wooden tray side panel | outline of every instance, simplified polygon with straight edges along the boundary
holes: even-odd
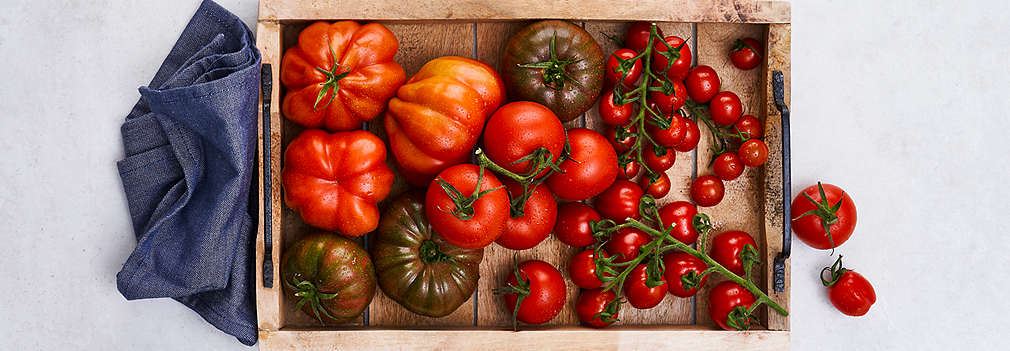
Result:
[[[255,245],[256,250],[255,277],[258,324],[259,330],[276,330],[284,325],[281,313],[282,288],[278,279],[281,247],[281,221],[275,220],[270,223],[272,235],[272,249],[271,254],[273,265],[272,288],[265,288],[263,282],[263,261],[265,257],[264,232],[265,225],[263,212],[270,211],[273,219],[280,219],[282,206],[280,187],[275,185],[280,184],[280,161],[281,145],[280,88],[279,77],[281,46],[280,24],[260,21],[257,28],[257,46],[261,52],[263,64],[272,64],[272,90],[270,117],[270,152],[274,157],[264,163],[264,150],[259,147],[259,195],[260,213]],[[268,166],[271,171],[271,182],[274,186],[269,189],[264,189],[264,170]],[[263,145],[263,122],[262,109],[258,109],[260,112],[258,125],[259,145]],[[268,209],[263,207],[265,191],[270,191],[272,203]]]
[[[772,263],[783,247],[782,241],[784,200],[782,172],[783,164],[781,115],[775,106],[772,90],[772,72],[776,70],[784,72],[784,99],[788,106],[790,102],[790,24],[773,24],[768,26],[766,38],[766,60],[762,83],[764,89],[766,142],[770,148],[768,163],[764,168],[765,174],[765,228],[767,248],[765,255],[765,262]],[[770,297],[789,311],[790,262],[787,258],[785,262],[785,290],[779,293],[774,292],[774,282],[770,267],[766,267],[765,287]],[[789,330],[789,319],[766,308],[767,327],[772,330]]]
[[[764,114],[765,106],[762,70],[758,69],[744,71],[737,68],[730,63],[728,54],[734,40],[746,37],[763,38],[766,26],[716,23],[698,23],[697,28],[697,64],[711,66],[720,75],[722,91],[732,91],[738,95],[742,103],[744,114],[754,115],[760,119]],[[758,245],[759,253],[765,254],[764,197],[761,195],[764,189],[764,171],[765,167],[747,168],[739,178],[725,183],[725,196],[721,203],[713,207],[699,208],[700,212],[707,214],[712,218],[713,227],[705,247],[710,247],[711,238],[723,232],[731,230],[742,230],[750,234]],[[715,174],[709,164],[715,155],[711,149],[713,142],[709,130],[703,123],[699,123],[702,137],[697,150],[697,175]],[[713,325],[708,313],[708,289],[699,292],[696,298],[696,323],[702,325]],[[770,265],[770,261],[754,269],[753,281],[764,282],[764,270]],[[714,275],[709,280],[708,287],[724,279]]]

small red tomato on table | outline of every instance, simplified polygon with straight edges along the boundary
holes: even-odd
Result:
[[[876,301],[876,295],[874,289],[867,279],[857,272],[844,268],[841,262],[842,257],[840,254],[835,263],[830,267],[824,267],[821,273],[821,279],[824,286],[828,288],[829,299],[836,308],[843,313],[850,316],[861,316],[865,315]],[[824,279],[824,272],[828,272],[831,278],[828,280]]]
[[[841,188],[831,184],[821,184],[819,181],[817,185],[807,187],[793,199],[791,206],[792,224],[792,230],[801,241],[816,249],[832,249],[841,245],[847,241],[853,233],[857,220],[857,214],[855,205],[851,197]]]
[[[691,198],[698,206],[707,207],[711,207],[720,203],[724,196],[725,189],[722,180],[713,175],[704,175],[696,178],[692,183],[690,187],[690,192]]]

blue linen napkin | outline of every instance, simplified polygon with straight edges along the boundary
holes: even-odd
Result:
[[[253,247],[255,206],[249,206],[255,162],[260,55],[254,43],[253,34],[241,20],[212,1],[202,3],[149,85],[139,88],[142,97],[127,117],[121,129],[126,157],[117,164],[123,183],[135,232],[138,240],[136,248],[117,275],[118,290],[129,300],[149,298],[170,297],[193,309],[211,324],[247,345],[255,345],[257,333],[253,282]]]

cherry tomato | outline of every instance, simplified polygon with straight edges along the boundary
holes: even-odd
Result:
[[[855,205],[851,197],[842,189],[834,185],[819,183],[806,188],[794,198],[791,204],[792,222],[792,230],[801,241],[816,249],[831,249],[839,246],[846,242],[852,234],[857,221],[857,213]],[[825,223],[829,225],[830,237],[825,230]],[[836,211],[830,210],[835,206],[840,206]],[[821,191],[818,186],[823,186],[823,196]]]
[[[523,250],[531,248],[543,241],[551,232],[554,228],[557,217],[557,203],[553,195],[546,185],[538,184],[534,189],[527,200],[521,215],[517,218],[510,214],[506,220],[505,228],[496,242],[503,247],[514,250]],[[509,194],[510,201],[523,194],[523,186],[510,178],[504,178],[504,183]]]
[[[648,101],[654,103],[663,115],[668,115],[673,111],[677,110],[683,107],[687,100],[687,91],[683,83],[678,80],[672,81],[674,89],[672,94],[668,95],[661,91],[653,91],[649,92]],[[654,81],[651,85],[653,87],[659,87],[661,86],[659,82]]]
[[[691,67],[692,58],[690,48],[683,39],[677,36],[668,36],[664,38],[666,45],[661,42],[655,42],[654,45],[652,61],[652,71],[658,75],[665,69],[667,69],[666,74],[671,81],[683,81]],[[667,52],[667,45],[676,52],[680,46],[679,54],[667,70],[669,60],[660,54],[662,52]]]
[[[630,272],[624,286],[624,294],[632,306],[638,309],[648,309],[657,306],[663,299],[667,293],[668,289],[667,284],[664,277],[663,283],[654,287],[650,287],[646,285],[647,279],[646,264],[639,264]]]
[[[716,175],[721,179],[725,181],[730,181],[739,177],[743,172],[745,167],[736,153],[730,152],[726,152],[716,157],[713,163],[713,169]]]
[[[872,286],[867,279],[857,272],[842,267],[841,260],[841,254],[834,265],[830,267],[826,267],[822,270],[822,282],[828,289],[829,300],[838,310],[847,315],[854,316],[861,316],[867,313],[876,300],[875,292]],[[823,273],[828,270],[831,276],[831,280],[824,280]]]
[[[595,205],[596,209],[603,218],[611,219],[618,223],[624,223],[627,217],[637,219],[641,218],[639,211],[639,202],[644,193],[642,189],[635,183],[627,180],[616,180],[608,189],[604,191],[596,198]]]
[[[631,261],[638,257],[640,248],[652,240],[648,234],[636,228],[631,227],[627,227],[618,230],[612,234],[611,238],[605,245],[605,250],[612,255],[621,255],[614,260],[619,263]]]
[[[674,147],[675,150],[681,152],[688,152],[696,148],[700,140],[701,133],[697,124],[694,120],[683,118],[686,127],[684,131],[684,136],[681,143]]]
[[[695,286],[690,289],[685,289],[682,277],[692,271],[699,276],[707,269],[707,265],[700,259],[684,252],[677,251],[666,254],[663,258],[664,268],[664,276],[667,283],[668,289],[671,294],[680,297],[690,297],[696,294],[700,288],[706,284],[708,275],[701,277],[699,285]]]
[[[625,78],[622,82],[625,87],[633,87],[641,75],[643,68],[641,59],[635,60],[626,74],[618,71],[620,64],[618,58],[624,60],[628,60],[638,55],[635,51],[623,48],[615,51],[607,60],[605,66],[605,79],[606,87],[611,87],[615,86],[617,82],[621,80],[622,74]]]
[[[663,206],[658,210],[660,218],[664,226],[675,225],[671,233],[674,238],[688,245],[695,243],[699,235],[693,224],[694,217],[698,212],[696,206],[686,201],[676,201]]]
[[[734,124],[741,116],[743,111],[740,99],[735,93],[728,91],[723,91],[716,94],[709,103],[710,111],[710,115],[713,121],[720,126],[728,126]]]
[[[747,232],[736,230],[721,233],[712,238],[710,257],[722,265],[729,270],[741,276],[745,274],[744,263],[744,259],[741,255],[747,256],[748,254],[744,251],[750,251],[745,247],[748,245],[752,246],[754,250],[757,250],[757,246],[752,237]]]
[[[554,230],[555,237],[561,242],[574,247],[581,247],[590,245],[596,242],[590,226],[590,221],[597,221],[602,220],[598,212],[588,205],[578,202],[570,202],[561,205],[558,211],[558,218]]]
[[[549,321],[559,314],[564,305],[566,297],[566,285],[563,277],[557,269],[547,262],[536,260],[530,260],[518,264],[519,275],[523,279],[524,283],[519,283],[515,274],[510,274],[505,282],[506,287],[523,287],[528,289],[529,295],[524,297],[519,305],[518,312],[514,317],[520,321],[529,324],[541,324]],[[509,311],[514,311],[519,297],[517,293],[514,292],[502,295]]]
[[[604,311],[605,307],[610,303],[616,299],[616,294],[612,291],[605,291],[601,288],[590,290],[582,290],[577,300],[575,308],[578,316],[581,322],[586,325],[595,328],[603,328],[609,326],[614,321],[605,321],[597,315]],[[616,314],[611,317],[616,320],[618,316]]]
[[[757,118],[752,115],[743,115],[734,125],[734,133],[741,132],[747,133],[748,137],[754,139],[759,139],[763,137],[763,128],[760,122]]]
[[[633,50],[638,53],[642,52],[647,47],[650,35],[651,26],[652,24],[648,22],[634,22],[628,29],[625,36],[625,46]],[[659,27],[656,27],[657,33],[660,37],[664,37],[662,31]]]
[[[709,66],[705,65],[699,65],[690,70],[685,80],[685,83],[688,95],[693,101],[700,103],[707,103],[720,91],[720,80],[715,70]]]
[[[433,230],[448,242],[460,248],[473,249],[482,248],[497,240],[503,231],[509,210],[509,200],[507,190],[502,188],[483,194],[469,206],[461,207],[474,198],[479,180],[480,187],[478,191],[482,192],[502,187],[502,183],[488,169],[481,172],[478,166],[470,164],[461,164],[444,169],[429,185],[425,198],[425,214]],[[447,191],[444,187],[455,188],[455,192]]]
[[[733,65],[742,70],[750,70],[759,66],[762,60],[764,47],[760,42],[752,38],[743,38],[735,40],[730,52],[730,59]]]
[[[745,166],[752,167],[758,167],[764,164],[767,160],[769,151],[766,145],[763,141],[756,139],[750,139],[743,143],[738,150],[740,160]]]
[[[637,161],[632,160],[622,169],[618,169],[618,179],[629,180],[637,175],[640,170],[640,167]]]
[[[676,160],[676,153],[674,149],[670,148],[663,148],[666,150],[659,151],[664,155],[656,155],[657,150],[650,143],[641,150],[642,156],[645,166],[654,172],[664,172],[672,167]]]
[[[667,147],[675,147],[683,142],[688,128],[687,119],[676,114],[674,114],[670,120],[670,125],[668,129],[663,129],[651,124],[647,124],[647,130],[656,142]]]
[[[598,107],[599,114],[604,123],[611,125],[624,125],[628,123],[632,117],[633,111],[633,103],[627,103],[623,105],[616,105],[613,99],[614,95],[613,90],[606,90],[602,95]]]
[[[711,175],[704,175],[696,178],[691,184],[690,189],[691,198],[698,206],[707,207],[715,206],[720,203],[724,196],[724,186],[722,180],[715,176]]]
[[[729,325],[727,321],[731,311],[740,306],[745,309],[749,308],[756,300],[751,292],[747,291],[743,286],[731,281],[723,281],[712,288],[709,292],[709,313],[712,320],[718,325],[725,330],[737,330]],[[744,317],[738,325],[744,330],[749,329],[751,322],[751,318]]]
[[[568,136],[571,149],[570,159],[563,161],[559,168],[562,172],[554,173],[546,179],[546,183],[558,198],[570,201],[578,201],[587,199],[597,195],[609,187],[616,178],[618,172],[617,161],[617,154],[605,137],[594,131],[582,128],[568,130]]]
[[[603,283],[596,274],[596,265],[594,259],[594,249],[586,249],[574,254],[569,263],[568,270],[573,283],[579,287],[585,289],[593,289],[601,287]]]
[[[665,197],[669,192],[671,188],[671,182],[669,176],[665,173],[659,173],[659,178],[655,181],[651,181],[650,177],[644,174],[639,180],[640,187],[648,194],[653,196],[654,198],[659,199]]]
[[[616,153],[622,153],[628,151],[633,146],[637,139],[634,135],[637,131],[637,126],[634,124],[625,126],[625,130],[629,133],[623,138],[618,140],[616,132],[618,127],[608,125],[604,131],[604,135],[614,149]]]
[[[530,161],[516,162],[540,148],[547,149],[551,153],[550,161],[555,163],[563,149],[565,142],[565,132],[562,124],[551,110],[540,104],[528,101],[517,101],[502,106],[488,119],[483,136],[483,148],[489,158],[502,167],[512,172],[520,174],[526,174],[532,171],[534,166]],[[538,176],[544,175],[549,169],[544,169]]]

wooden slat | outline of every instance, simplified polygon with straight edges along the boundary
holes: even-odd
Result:
[[[762,71],[758,69],[743,71],[733,66],[729,59],[728,53],[734,40],[745,37],[763,38],[765,26],[712,23],[699,23],[697,27],[698,65],[708,65],[715,69],[721,80],[721,90],[734,92],[740,97],[745,114],[752,114],[760,118],[764,115],[765,106]],[[765,247],[764,202],[764,170],[767,166],[759,168],[747,168],[739,178],[725,183],[726,190],[724,198],[721,203],[713,207],[698,209],[710,216],[714,227],[708,241],[711,242],[711,237],[728,230],[743,230],[750,234],[758,245],[758,249],[763,255],[767,251]],[[702,135],[697,151],[697,175],[714,174],[709,164],[714,156],[710,148],[713,142],[707,128],[703,123],[699,123]],[[696,300],[696,322],[701,325],[713,325],[708,313],[708,288],[699,291]],[[757,282],[763,282],[765,269],[771,264],[769,260],[760,267],[755,268],[753,280]],[[708,287],[721,280],[721,277],[713,276],[709,281]]]
[[[765,217],[764,222],[765,226],[767,249],[765,253],[765,262],[771,263],[782,249],[783,213],[784,206],[782,177],[783,155],[781,150],[782,138],[781,116],[775,106],[772,90],[772,72],[776,70],[782,71],[784,76],[784,96],[787,106],[790,101],[790,24],[774,24],[768,26],[766,38],[766,59],[764,72],[762,74],[765,106],[765,128],[766,142],[769,146],[769,158],[765,170]],[[771,267],[766,267],[765,288],[771,298],[789,311],[790,261],[785,260],[785,291],[777,294],[773,289],[774,284]],[[766,318],[768,328],[772,330],[789,330],[789,318],[768,310]]]
[[[261,350],[363,350],[422,349],[513,350],[547,349],[570,350],[615,350],[619,349],[648,350],[695,350],[699,351],[736,350],[760,351],[769,350],[784,350],[789,348],[789,333],[782,331],[727,332],[692,326],[680,326],[670,328],[660,327],[625,329],[614,328],[603,331],[585,328],[563,328],[547,330],[531,330],[516,332],[497,330],[368,330],[343,331],[333,330],[298,330],[260,331],[259,346]]]
[[[260,330],[276,330],[283,326],[281,310],[282,289],[278,278],[281,247],[280,221],[275,220],[271,223],[272,239],[273,287],[268,289],[263,285],[264,233],[264,211],[271,211],[274,219],[281,219],[281,197],[279,184],[280,180],[280,162],[281,142],[281,130],[279,77],[281,45],[280,25],[274,23],[260,22],[257,28],[257,47],[261,50],[262,64],[272,64],[273,91],[271,101],[271,132],[270,139],[272,159],[264,164],[264,150],[259,148],[258,179],[263,180],[265,166],[271,168],[271,183],[275,186],[266,190],[262,181],[259,185],[259,197],[260,210],[257,234],[255,243],[256,253],[255,276],[258,325]],[[258,145],[263,145],[262,109],[258,114]],[[271,192],[272,202],[269,208],[263,208],[264,195],[267,190]]]
[[[790,19],[790,3],[783,1],[720,0],[640,0],[629,6],[605,0],[561,1],[528,0],[506,1],[441,0],[406,4],[396,1],[278,0],[261,0],[259,10],[259,20],[359,19],[386,20],[417,20],[432,19],[455,20],[501,20],[549,18],[560,19],[603,20],[629,21],[634,20],[682,22],[781,23],[788,23]]]

